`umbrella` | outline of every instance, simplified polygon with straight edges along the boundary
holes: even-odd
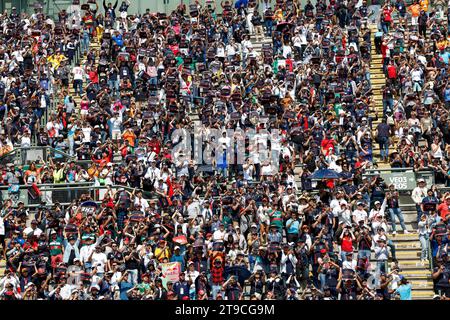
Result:
[[[224,274],[225,278],[232,275],[236,276],[238,278],[238,282],[242,285],[243,285],[245,280],[246,280],[251,276],[251,272],[249,270],[242,266],[228,266],[230,267],[225,267]]]
[[[294,27],[294,24],[293,23],[285,22],[281,22],[276,25],[276,31],[280,31],[280,32],[286,29],[288,29]]]
[[[310,174],[309,179],[319,180],[324,179],[337,179],[341,178],[341,175],[337,172],[333,170],[329,169],[323,169],[321,170],[315,171],[311,176]]]

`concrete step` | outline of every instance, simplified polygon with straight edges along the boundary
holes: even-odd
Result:
[[[433,298],[434,294],[435,293],[431,290],[427,291],[418,291],[412,290],[412,298],[415,300],[430,300]]]
[[[410,282],[412,286],[415,290],[418,290],[419,288],[426,289],[432,289],[433,287],[433,282],[431,279],[427,280],[416,280],[412,279],[414,280],[410,280]]]
[[[402,275],[408,279],[410,281],[421,281],[426,282],[433,281],[431,275],[430,271],[428,274],[429,275],[417,275],[413,273],[406,273],[402,272],[401,275]],[[431,286],[428,288],[432,289],[433,287],[432,283]],[[423,286],[425,285],[419,285],[419,287],[425,287]],[[424,286],[430,286],[429,285],[428,283]]]
[[[396,250],[397,251],[401,251],[399,250],[406,251],[416,251],[421,249],[421,246],[419,241],[411,241],[409,242],[394,242]]]
[[[379,84],[381,85],[385,85],[386,83],[386,82],[385,78],[371,78],[370,83],[371,81],[372,87]]]
[[[373,79],[385,79],[385,77],[383,73],[375,73],[375,70],[372,70],[371,68],[370,73],[370,77],[371,81]]]
[[[402,274],[406,272],[406,273],[419,274],[430,274],[431,276],[431,271],[428,264],[426,265],[422,265],[420,261],[414,261],[402,260],[404,261],[399,261],[399,266],[402,271]]]
[[[414,232],[412,232],[407,234],[401,233],[397,233],[396,235],[392,235],[391,237],[393,241],[396,240],[411,241],[409,240],[417,241],[418,239],[418,233]]]
[[[383,78],[385,79],[385,75],[382,69],[383,68],[377,69],[379,68],[371,70],[370,69],[371,79],[374,77]]]
[[[420,251],[414,250],[416,251],[402,250],[396,250],[396,258],[399,260],[413,260],[417,262],[416,260],[420,259]]]

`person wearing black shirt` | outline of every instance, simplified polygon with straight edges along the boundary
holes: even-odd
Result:
[[[272,36],[273,26],[273,14],[274,14],[271,8],[269,7],[264,13],[264,21],[266,29],[266,36],[270,37]]]
[[[162,282],[162,281],[160,278],[156,278],[158,279],[155,279],[155,285],[156,287],[154,291],[154,300],[167,300],[167,290],[163,287]]]
[[[116,19],[116,15],[115,10],[118,4],[118,0],[116,0],[114,6],[112,6],[112,3],[108,3],[108,5],[107,6],[105,0],[103,0],[103,7],[105,11],[105,13],[110,15],[113,21],[114,20]]]
[[[387,205],[386,207],[389,211],[393,234],[397,233],[396,232],[396,229],[395,216],[397,216],[403,231],[406,233],[406,226],[405,226],[403,214],[399,204],[399,195],[398,191],[395,190],[395,185],[391,184],[387,193],[386,194]]]
[[[419,34],[422,36],[426,39],[426,32],[428,21],[428,17],[425,11],[421,10],[420,14],[418,18],[418,24]]]
[[[377,134],[376,138],[379,145],[380,151],[381,161],[388,161],[389,151],[389,140],[391,133],[391,129],[390,125],[387,124],[387,120],[384,116],[381,123],[377,126],[376,130]]]
[[[253,15],[252,18],[252,23],[254,27],[256,38],[258,42],[258,39],[262,39],[263,37],[262,16],[261,18],[261,16],[258,11],[259,10],[256,10]]]
[[[435,268],[434,268],[432,276],[434,284],[435,293],[439,294],[440,296],[444,295],[448,297],[450,294],[450,283],[449,285],[450,277],[450,265],[447,260],[447,256],[446,254],[442,256],[442,261],[438,260]]]
[[[377,201],[383,202],[385,197],[385,191],[384,191],[387,187],[387,186],[383,179],[379,176],[372,181],[371,186],[371,190],[370,195],[371,193],[371,206],[373,206],[374,202]]]

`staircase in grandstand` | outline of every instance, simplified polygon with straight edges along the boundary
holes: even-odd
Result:
[[[369,116],[373,118],[372,124],[373,146],[372,144],[373,156],[377,163],[378,168],[388,168],[390,167],[388,163],[379,161],[381,160],[379,145],[375,142],[376,132],[376,126],[380,123],[383,116],[383,90],[382,88],[386,83],[385,75],[383,71],[382,55],[376,53],[374,40],[375,34],[378,30],[376,25],[373,24],[369,26],[371,33],[371,52],[370,75],[370,81],[372,89],[371,109],[371,113]]]
[[[96,59],[96,63],[98,63],[98,56],[100,49],[100,45],[97,41],[97,37],[93,37],[90,42],[89,51],[94,51],[95,53]],[[72,85],[71,86],[70,84],[69,93],[73,98],[77,105],[76,112],[76,113],[79,117],[80,111],[80,106],[81,98],[79,95],[75,95],[75,91]],[[80,65],[82,67],[83,67],[87,61],[86,56],[87,58],[87,54],[86,54],[81,58]],[[83,87],[86,85],[86,81],[83,81]],[[85,93],[84,88],[83,88],[83,92]]]
[[[416,218],[417,220],[417,212],[414,204],[408,195],[401,201],[401,206],[407,229],[410,233],[406,234],[401,233],[388,235],[393,242],[396,250],[396,256],[402,275],[406,277],[411,283],[412,287],[412,295],[413,299],[430,299],[434,296],[433,287],[433,283],[430,270],[428,265],[422,265],[420,260],[421,246],[418,238]],[[369,27],[371,31],[371,50],[370,79],[373,93],[371,109],[372,112],[371,117],[378,118],[372,122],[373,137],[376,138],[376,127],[380,123],[383,116],[383,91],[382,87],[387,83],[383,69],[382,55],[376,52],[374,40],[378,29],[376,24],[371,24]],[[373,147],[373,156],[380,160],[380,150],[378,144],[374,142]],[[391,166],[386,162],[377,161],[378,168],[388,168]],[[390,150],[394,149],[397,141],[396,137],[393,137],[390,146]]]
[[[389,237],[393,242],[396,250],[396,256],[401,272],[400,274],[404,276],[411,282],[413,299],[430,299],[434,296],[431,272],[428,265],[422,265],[420,259],[421,246],[418,237],[416,219],[417,215],[415,206],[408,195],[401,198],[401,206],[407,229],[410,233],[405,234],[401,231],[395,235],[390,232]],[[372,124],[373,130],[380,123],[383,115],[382,94],[382,87],[386,82],[382,67],[382,58],[381,54],[376,54],[374,43],[374,36],[377,30],[376,25],[371,25],[372,47],[371,55],[372,59],[370,66],[370,78],[373,91],[371,110],[370,116],[374,118]],[[251,38],[254,50],[261,54],[261,49],[264,43],[271,43],[271,38],[267,37],[258,40],[253,37]],[[374,143],[373,148],[373,154],[376,160],[380,160],[380,152],[378,144]],[[302,171],[301,166],[297,165],[294,171],[298,185],[300,181],[299,175]],[[376,161],[379,168],[389,168],[389,164],[385,162]],[[373,271],[376,266],[376,261],[372,253],[371,266]],[[402,230],[397,220],[397,229]],[[375,119],[378,112],[378,120]]]
[[[414,204],[409,196],[405,196],[400,198],[401,207],[407,229],[410,233],[405,234],[401,231],[396,234],[389,233],[389,239],[391,239],[394,244],[396,252],[396,257],[398,261],[398,265],[401,271],[400,274],[407,278],[410,282],[412,286],[412,299],[432,299],[434,294],[433,289],[433,283],[430,268],[428,264],[422,265],[420,260],[421,246],[419,240],[419,236],[417,232],[417,212]],[[402,230],[397,220],[397,230]]]

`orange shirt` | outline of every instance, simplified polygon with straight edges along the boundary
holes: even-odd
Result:
[[[444,202],[440,204],[437,208],[438,213],[439,211],[440,217],[444,220],[446,220],[446,217],[450,210],[449,209],[449,205],[448,205],[445,200]]]
[[[130,146],[133,147],[135,146],[135,142],[136,136],[132,130],[127,130],[123,133],[122,138],[128,141]]]
[[[421,8],[419,4],[414,4],[410,6],[409,9],[411,12],[411,14],[413,17],[417,17],[421,14],[420,13]]]
[[[421,9],[425,11],[426,13],[428,10],[429,1],[427,0],[421,0],[420,3]]]

